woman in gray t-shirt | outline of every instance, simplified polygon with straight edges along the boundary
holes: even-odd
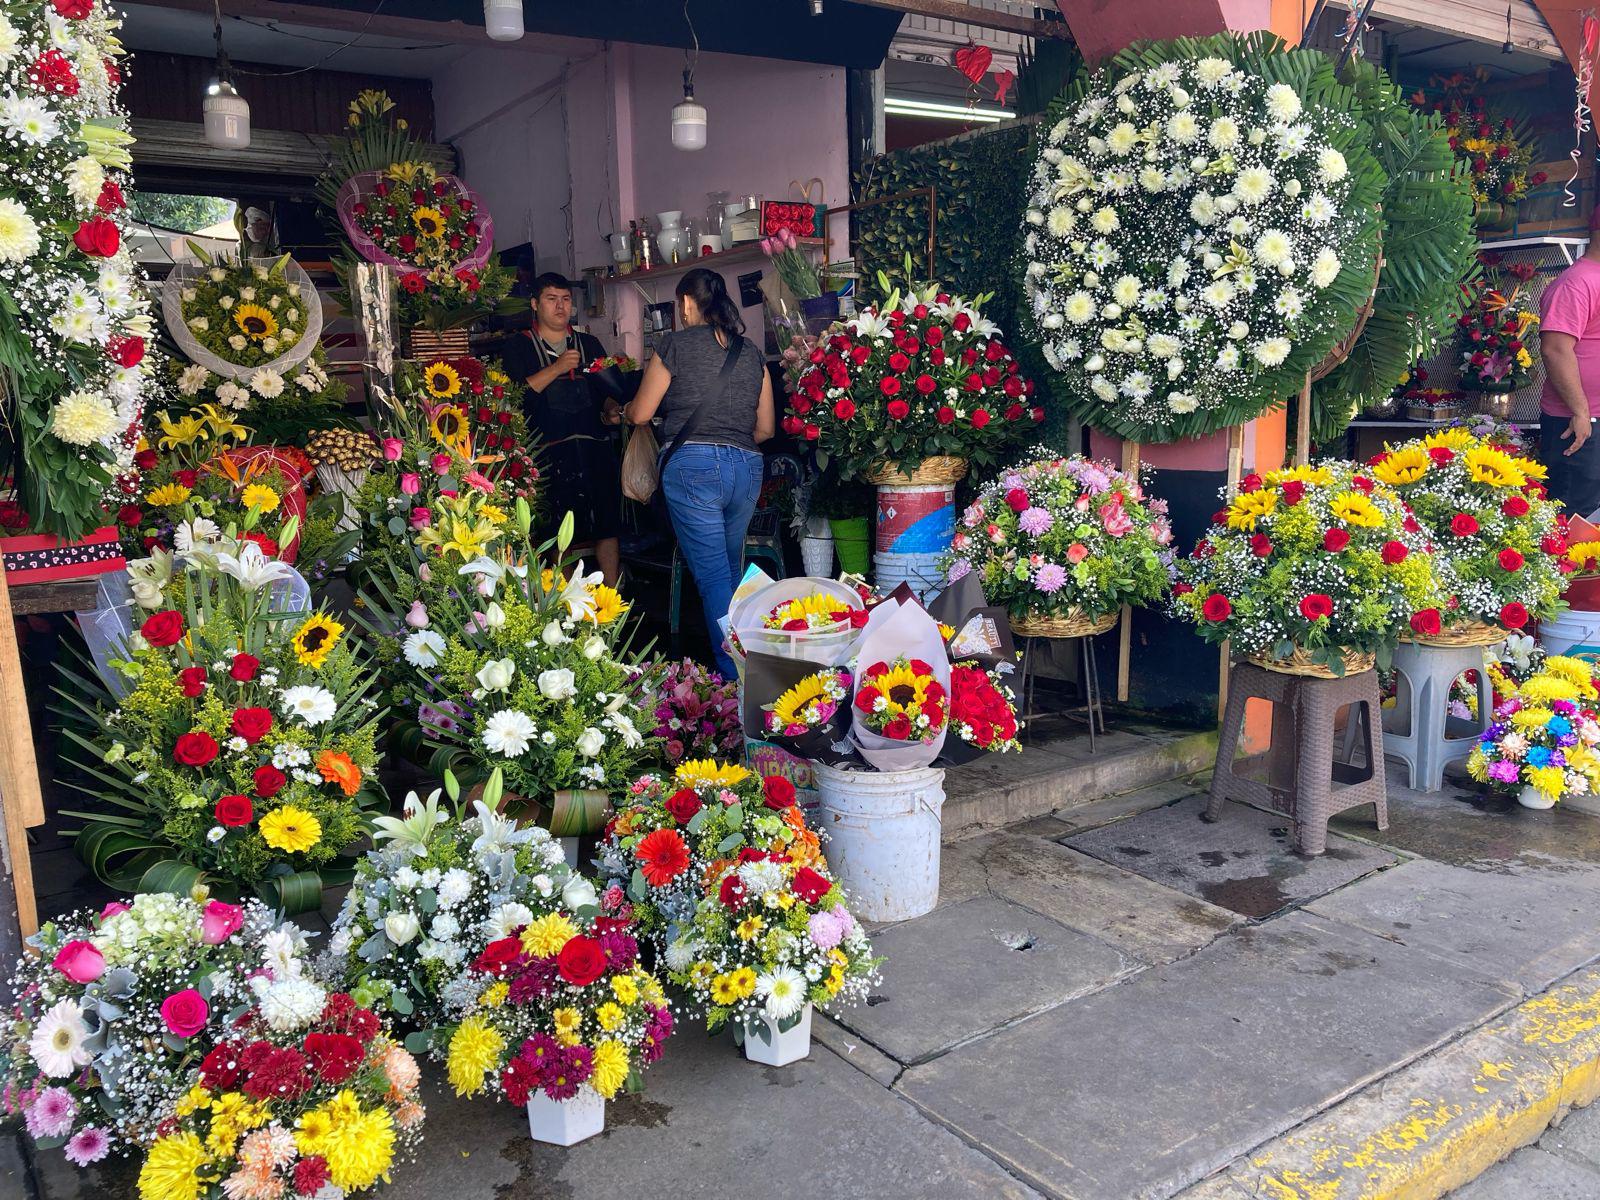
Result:
[[[661,487],[680,547],[700,592],[718,669],[731,680],[737,670],[724,645],[719,622],[725,617],[742,570],[746,531],[763,481],[763,460],[756,447],[775,433],[774,398],[761,351],[744,333],[744,324],[720,274],[702,267],[688,271],[676,288],[681,329],[664,340],[626,414],[632,424],[644,424],[660,413],[662,420]]]

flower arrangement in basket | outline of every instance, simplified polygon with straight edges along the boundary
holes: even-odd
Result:
[[[1528,807],[1547,807],[1566,795],[1590,795],[1600,790],[1600,718],[1593,706],[1598,695],[1587,662],[1564,656],[1548,656],[1535,674],[1512,686],[1512,692],[1495,707],[1493,721],[1480,736],[1466,763],[1471,777],[1496,789],[1520,793]]]
[[[649,773],[632,782],[608,825],[597,857],[609,885],[622,888],[631,905],[639,936],[663,951],[678,929],[690,923],[696,906],[722,870],[748,851],[779,853],[802,867],[821,863],[820,840],[807,826],[792,783],[780,775],[760,776],[736,764],[702,760],[682,762],[670,777]]]
[[[641,1091],[643,1070],[659,1060],[674,1026],[671,1009],[657,979],[639,964],[637,942],[619,890],[610,889],[597,905],[592,886],[575,906],[560,892],[521,926],[493,941],[469,965],[464,977],[478,996],[468,1012],[450,1032],[444,1053],[449,1081],[458,1097],[497,1092],[513,1104],[529,1107],[533,1136],[566,1144],[579,1138],[541,1129],[541,1123],[559,1124],[561,1104],[592,1110],[624,1089]],[[602,1116],[583,1135],[600,1132]]]
[[[297,967],[302,937],[292,925],[281,926],[266,907],[253,899],[240,906],[165,893],[153,893],[56,918],[28,940],[33,953],[21,958],[11,982],[15,999],[0,1052],[0,1071],[5,1081],[0,1111],[20,1117],[39,1149],[58,1147],[79,1168],[148,1146],[189,1086],[202,1057],[228,1035],[233,1011],[254,1001],[250,977],[265,969],[282,975]]]
[[[879,276],[885,299],[864,309],[819,338],[795,384],[782,425],[788,434],[816,444],[820,464],[835,460],[846,476],[871,478],[876,474],[914,471],[928,460],[961,459],[983,466],[993,466],[1044,413],[1034,399],[1034,387],[1002,340],[1000,328],[981,312],[990,297],[962,298],[931,285],[903,293]]]
[[[122,647],[112,645],[106,681],[65,670],[66,735],[83,757],[76,765],[96,782],[92,792],[116,811],[69,813],[87,822],[77,835],[78,852],[101,880],[125,890],[186,890],[206,880],[219,892],[257,891],[291,913],[315,908],[320,901],[323,874],[366,826],[363,809],[382,798],[376,781],[378,710],[367,694],[376,681],[340,622],[324,611],[304,609],[304,584],[289,566],[269,559],[260,545],[203,517],[192,517],[174,535],[179,559],[161,552],[129,569],[136,599],[147,613]]]
[[[961,515],[951,547],[940,566],[952,583],[975,572],[988,602],[1008,608],[1015,628],[1045,632],[1093,628],[1127,604],[1148,604],[1162,597],[1167,589],[1172,537],[1164,500],[1148,498],[1139,480],[1106,462],[1043,453],[1006,471],[985,486]]]
[[[329,992],[304,974],[293,974],[256,982],[256,1002],[230,1022],[228,1033],[201,1061],[196,1084],[175,1103],[160,1135],[147,1149],[137,1182],[141,1200],[219,1200],[250,1196],[309,1197],[366,1193],[389,1181],[395,1166],[414,1156],[421,1140],[420,1068],[410,1053],[386,1034],[377,1016],[344,993]]]
[[[133,463],[140,416],[158,362],[147,350],[154,333],[142,279],[127,243],[130,232],[124,188],[128,184],[132,142],[119,96],[125,50],[116,36],[121,18],[105,0],[8,5],[0,18],[0,92],[7,100],[2,159],[9,184],[0,200],[0,289],[7,297],[7,318],[0,332],[0,359],[7,363],[0,415],[10,445],[9,484],[37,531],[79,540],[105,524],[103,508],[123,503],[139,489]]]
[[[1023,247],[1030,327],[1051,367],[1063,373],[1087,423],[1139,441],[1167,441],[1239,424],[1280,402],[1352,327],[1375,282],[1384,176],[1326,55],[1287,47],[1269,35],[1225,35],[1134,46],[1074,88],[1058,122],[1043,132],[1028,184]]]
[[[1331,462],[1247,476],[1186,560],[1181,561],[1172,599],[1174,614],[1194,622],[1205,641],[1230,640],[1237,655],[1272,670],[1334,676],[1371,667],[1375,655],[1385,662],[1400,634],[1422,613],[1438,614],[1444,602],[1428,537],[1394,491],[1351,463]]]
[[[740,718],[738,687],[689,658],[644,668],[648,691],[657,698],[653,712],[655,726],[651,733],[661,746],[668,765],[674,767],[685,760],[736,757],[743,751],[745,736]]]
[[[1485,392],[1508,393],[1517,391],[1529,384],[1533,362],[1530,347],[1535,344],[1538,315],[1522,298],[1525,285],[1536,272],[1532,264],[1519,262],[1476,281],[1468,294],[1468,306],[1457,321],[1463,340],[1459,367],[1462,386]],[[1499,267],[1499,255],[1480,255],[1488,268]]]
[[[1475,637],[1486,644],[1537,620],[1553,616],[1560,606],[1567,546],[1559,518],[1559,505],[1544,496],[1545,467],[1528,457],[1475,437],[1465,429],[1452,428],[1386,450],[1369,464],[1372,477],[1393,490],[1407,503],[1432,544],[1434,564],[1447,598],[1442,608],[1419,611],[1411,626],[1416,639]]]
[[[1459,72],[1447,77],[1435,77],[1429,82],[1441,93],[1430,102],[1420,90],[1412,96],[1412,102],[1442,114],[1451,148],[1471,180],[1474,200],[1480,204],[1513,205],[1526,196],[1529,186],[1540,186],[1548,177],[1542,172],[1529,173],[1535,138],[1526,124],[1490,109],[1486,100],[1476,89],[1489,78],[1487,69],[1480,67],[1475,73]]]
[[[287,371],[262,366],[239,378],[220,375],[199,364],[170,359],[167,364],[166,388],[179,404],[189,404],[198,409],[211,405],[245,415],[258,440],[267,444],[302,440],[306,433],[340,423],[348,387],[328,371],[326,354],[318,347],[300,364]]]

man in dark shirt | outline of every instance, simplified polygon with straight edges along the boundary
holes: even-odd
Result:
[[[583,370],[606,352],[593,335],[572,329],[572,285],[559,274],[547,273],[534,280],[532,329],[513,335],[504,351],[503,366],[509,376],[526,380],[529,390],[524,402],[528,424],[539,432],[546,468],[545,483],[553,517],[558,521],[567,510],[573,511],[576,543],[594,543],[597,564],[608,584],[615,585],[618,577],[621,488],[617,455],[605,427],[621,424],[621,408],[613,399],[600,400]]]

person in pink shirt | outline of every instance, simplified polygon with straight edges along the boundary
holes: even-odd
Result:
[[[1590,239],[1584,254],[1549,285],[1540,299],[1540,351],[1547,374],[1541,396],[1541,457],[1549,470],[1548,491],[1574,514],[1587,517],[1600,508],[1600,440],[1592,437],[1595,419],[1600,413],[1600,235],[1600,209],[1597,205],[1590,218]]]

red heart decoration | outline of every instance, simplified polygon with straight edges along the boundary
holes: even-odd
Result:
[[[995,102],[1000,105],[1004,104],[1007,96],[1016,79],[1015,73],[1009,70],[1004,70],[996,73],[995,78]]]
[[[980,45],[970,45],[958,49],[953,56],[956,69],[974,84],[979,83],[988,71],[992,61],[992,52],[988,47]]]

